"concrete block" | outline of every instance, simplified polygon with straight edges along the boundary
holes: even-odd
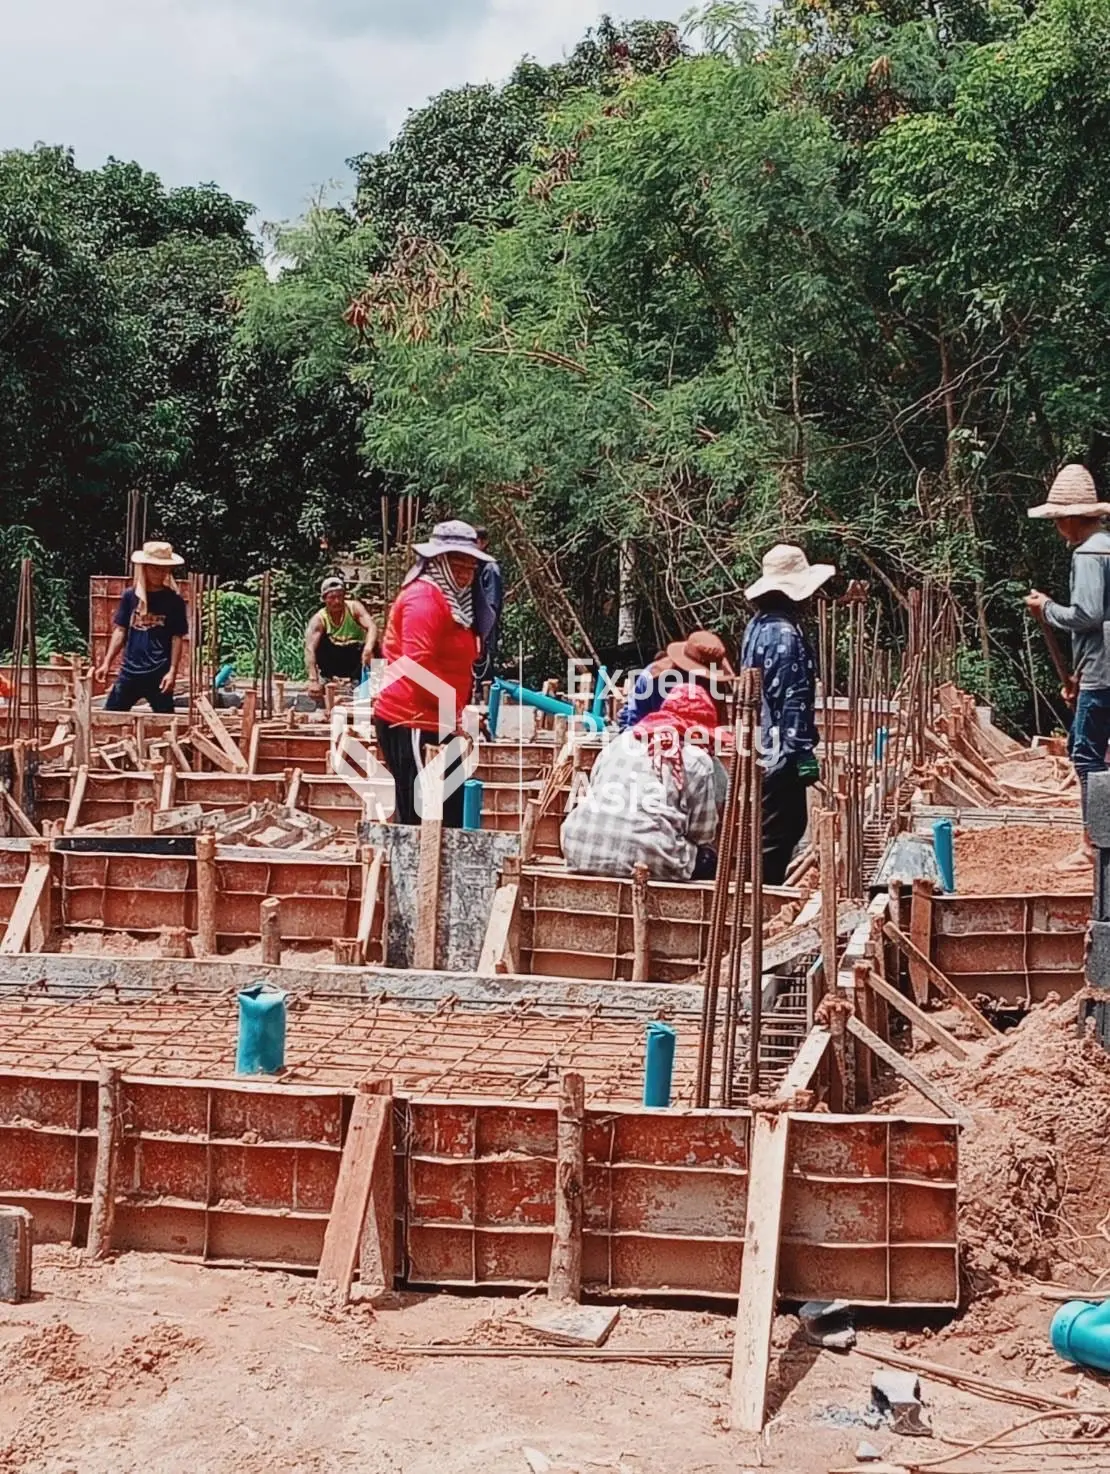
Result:
[[[0,1301],[15,1303],[28,1298],[31,1292],[33,1225],[33,1216],[27,1209],[0,1205]]]
[[[932,1437],[932,1427],[922,1419],[921,1386],[916,1374],[883,1367],[873,1373],[871,1394],[874,1407],[887,1417],[894,1432],[910,1437]]]

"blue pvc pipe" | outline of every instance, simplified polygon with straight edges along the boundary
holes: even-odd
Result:
[[[1095,1304],[1073,1300],[1059,1309],[1052,1320],[1050,1334],[1052,1347],[1066,1361],[1110,1373],[1110,1302]]]
[[[463,829],[472,831],[481,829],[483,808],[484,786],[481,780],[471,779],[465,782],[463,789]]]
[[[886,727],[881,727],[876,730],[875,737],[875,759],[880,762],[884,760],[889,739],[889,733]]]
[[[600,724],[604,725],[604,708],[606,696],[606,685],[609,671],[602,665],[598,671],[595,684],[591,715]]]
[[[259,982],[239,992],[239,1027],[235,1072],[242,1075],[277,1074],[283,1069],[286,1031],[287,993],[264,982]]]
[[[643,1105],[648,1108],[666,1108],[670,1106],[673,1069],[677,1039],[675,1030],[659,1021],[648,1025],[646,1041]]]
[[[518,704],[532,707],[551,715],[562,716],[572,719],[577,716],[574,706],[570,703],[524,687],[518,683],[504,681],[499,678],[494,682],[494,689],[508,695]],[[601,731],[604,724],[590,713],[585,713],[580,718],[589,731]]]
[[[491,738],[496,739],[499,721],[502,693],[502,688],[499,680],[494,680],[491,686],[488,703],[487,724]]]
[[[221,689],[227,685],[235,674],[235,667],[234,662],[226,662],[215,677],[214,685],[217,690]]]
[[[936,821],[933,826],[935,855],[945,889],[950,894],[956,891],[953,826],[951,820],[946,819]]]

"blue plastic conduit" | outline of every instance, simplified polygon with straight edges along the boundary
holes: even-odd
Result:
[[[1088,1302],[1075,1301],[1064,1304],[1054,1316],[1050,1331],[1051,1343],[1056,1353],[1069,1362],[1105,1372],[1110,1372],[1110,1302],[1092,1304]]]
[[[606,668],[602,666],[598,671],[595,684],[593,700],[591,710],[591,715],[595,721],[599,723],[599,729],[604,726],[604,710],[608,672]]]
[[[239,992],[239,1028],[235,1071],[242,1075],[276,1074],[283,1069],[286,1028],[287,994],[263,981]]]
[[[661,1022],[652,1022],[647,1028],[643,1104],[646,1108],[665,1108],[670,1106],[673,1069],[677,1038],[675,1030]]]
[[[937,820],[933,825],[935,855],[945,889],[950,894],[956,891],[953,827],[951,820]]]
[[[484,788],[483,782],[475,778],[465,782],[463,790],[463,829],[472,831],[481,829],[482,823]]]
[[[499,721],[502,691],[501,683],[496,679],[491,686],[488,703],[487,724],[491,738],[496,740]]]
[[[235,673],[235,667],[234,662],[229,662],[222,666],[215,679],[214,685],[216,690],[223,689],[230,682]]]
[[[551,715],[564,716],[570,719],[577,715],[573,706],[569,703],[543,693],[530,690],[517,683],[502,681],[499,677],[494,683],[494,691],[506,694],[519,704],[529,706]],[[604,724],[590,713],[584,713],[580,719],[588,731],[602,731]],[[493,698],[491,692],[491,708]],[[491,721],[490,728],[494,730]]]

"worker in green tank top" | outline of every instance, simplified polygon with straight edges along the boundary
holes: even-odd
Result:
[[[305,653],[309,693],[318,699],[322,696],[324,683],[328,681],[347,680],[357,684],[364,669],[370,666],[378,639],[377,625],[361,601],[347,598],[344,582],[339,577],[328,577],[321,586],[322,607],[311,619],[306,630]]]

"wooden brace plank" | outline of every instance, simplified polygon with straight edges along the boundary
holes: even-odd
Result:
[[[510,951],[510,939],[516,918],[520,888],[518,884],[512,883],[500,886],[494,898],[477,971],[478,976],[489,977],[508,971],[507,958]]]
[[[318,1284],[335,1288],[343,1304],[349,1299],[372,1190],[375,1161],[384,1138],[392,1133],[393,1103],[391,1095],[374,1095],[361,1090],[355,1100],[340,1163],[331,1212],[326,1230],[318,1274]]]
[[[41,903],[50,883],[50,867],[48,863],[34,863],[29,866],[0,946],[0,955],[17,955],[25,949],[32,926],[39,915]]]
[[[6,789],[0,788],[0,796],[18,830],[25,836],[32,838],[42,838],[41,832],[35,827],[23,809],[11,794]]]
[[[207,697],[199,695],[196,699],[196,708],[220,748],[232,764],[230,771],[245,773],[249,770],[247,760],[232,738],[225,725]]]
[[[359,960],[365,962],[373,930],[380,892],[383,869],[383,853],[375,850],[372,861],[365,871],[363,893],[361,903],[357,937]]]
[[[246,770],[237,767],[222,749],[218,745],[211,741],[195,728],[190,731],[189,737],[194,749],[215,764],[218,769],[233,774]]]
[[[954,1005],[984,1037],[996,1037],[999,1032],[927,956],[921,953],[911,940],[892,923],[884,925],[884,934],[911,960],[916,960],[923,968],[938,991]]]
[[[899,1012],[919,1031],[943,1049],[954,1059],[960,1062],[967,1061],[968,1053],[951,1034],[897,989],[877,976],[874,970],[869,970],[867,982],[870,989]]]
[[[940,1087],[928,1078],[893,1048],[870,1030],[855,1015],[847,1019],[847,1030],[868,1047],[872,1052],[947,1116],[955,1120],[965,1128],[971,1125],[971,1119],[967,1112]]]
[[[789,1114],[756,1114],[753,1124],[747,1214],[738,1309],[735,1328],[731,1390],[732,1430],[755,1434],[763,1431],[776,1297],[790,1122]]]
[[[63,827],[63,834],[71,834],[78,825],[80,813],[87,787],[89,774],[89,769],[87,765],[83,765],[78,769],[74,779]]]

